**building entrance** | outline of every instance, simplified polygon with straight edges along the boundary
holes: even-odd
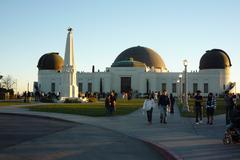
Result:
[[[131,89],[131,77],[121,77],[121,93],[124,92],[129,92]]]

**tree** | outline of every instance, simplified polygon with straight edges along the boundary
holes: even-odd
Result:
[[[16,83],[16,81],[14,81],[12,77],[9,75],[5,77],[4,76],[1,80],[1,83],[2,87],[8,90],[13,89],[13,85],[17,84]]]

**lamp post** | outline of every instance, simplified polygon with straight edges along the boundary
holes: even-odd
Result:
[[[180,101],[182,104],[182,74],[179,74],[179,81],[178,79],[179,83],[179,93]]]
[[[179,100],[180,97],[180,80],[178,78],[176,82],[177,82],[177,96]]]
[[[187,111],[189,111],[188,98],[188,92],[187,94],[188,89],[187,74],[187,68],[188,62],[185,58],[183,61],[184,69],[185,67],[184,72],[185,72],[184,75],[184,84],[185,82],[184,89],[184,104],[186,108]]]

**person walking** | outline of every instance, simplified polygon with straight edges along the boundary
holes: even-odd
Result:
[[[170,113],[174,114],[172,113],[174,113],[174,109],[175,99],[172,94],[171,92],[170,97]]]
[[[153,124],[152,123],[152,114],[154,106],[154,102],[155,104],[153,97],[150,95],[148,95],[148,97],[144,102],[143,107],[143,111],[144,109],[147,113],[147,117],[149,125]]]
[[[24,103],[28,102],[27,101],[27,93],[26,90],[23,94],[24,99]]]
[[[110,94],[107,94],[106,98],[105,99],[105,104],[106,114],[109,115],[110,113],[110,109],[111,105],[110,100]]]
[[[202,105],[203,97],[201,96],[201,92],[202,91],[198,90],[194,98],[195,100],[195,106],[196,120],[195,119],[196,124],[202,123]],[[200,122],[199,120],[200,118]]]
[[[207,119],[207,124],[212,125],[213,123],[213,119],[214,111],[216,108],[216,98],[212,95],[214,94],[210,92],[208,95],[206,103],[206,107]]]
[[[236,94],[232,93],[231,96],[233,101],[234,107],[235,109],[237,105],[237,101],[238,99]]]
[[[160,94],[158,105],[160,109],[160,123],[165,123],[165,124],[167,123],[166,119],[167,113],[167,107],[170,103],[169,97],[167,95],[167,91],[165,90],[164,89],[161,95]]]
[[[224,101],[224,105],[226,110],[226,125],[230,124],[230,118],[232,117],[230,117],[232,110],[233,112],[234,106],[233,98],[230,94],[229,91],[225,91]]]
[[[231,127],[233,128],[237,127],[235,128],[240,128],[240,105],[238,104],[237,104],[231,113],[231,119],[230,117],[231,123]]]
[[[116,111],[116,101],[115,94],[112,90],[110,97],[110,107],[109,112],[110,110],[110,115],[112,115],[114,111],[115,113]]]

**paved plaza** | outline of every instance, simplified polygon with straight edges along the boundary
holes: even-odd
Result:
[[[86,159],[95,160],[109,160],[113,158],[117,160],[126,159],[126,160],[137,159],[144,160],[149,158],[155,160],[163,159],[159,153],[143,142],[129,137],[120,133],[105,129],[84,124],[79,124],[53,119],[27,116],[23,116],[7,114],[1,114],[0,119],[1,130],[0,137],[0,159],[7,160],[17,160],[21,159],[28,160],[40,160],[44,159],[51,160],[55,160],[59,159],[64,160],[88,160]]]
[[[240,155],[240,144],[223,145],[222,140],[225,128],[224,115],[216,116],[214,121],[215,123],[211,126],[205,123],[198,125],[194,125],[194,119],[181,117],[175,105],[175,115],[168,115],[168,124],[159,124],[159,113],[158,109],[154,109],[153,116],[153,124],[148,126],[146,119],[146,113],[144,116],[141,110],[138,110],[133,113],[126,116],[100,117],[92,117],[54,113],[34,112],[18,107],[10,107],[1,107],[0,112],[3,113],[20,114],[25,115],[38,116],[35,124],[44,128],[44,121],[49,121],[50,127],[46,130],[44,129],[40,131],[39,135],[29,135],[33,138],[26,139],[22,144],[17,142],[13,146],[1,148],[1,157],[9,156],[9,159],[17,159],[17,157],[22,155],[26,157],[30,156],[30,159],[43,159],[75,159],[70,155],[74,155],[76,159],[99,159],[162,159],[162,155],[166,159],[197,159],[201,160],[206,159],[239,159]],[[26,127],[31,126],[35,126],[32,124],[27,124]],[[38,117],[51,117],[46,119]],[[7,117],[3,114],[1,113],[2,117]],[[20,116],[22,120],[25,117]],[[16,126],[15,123],[12,127]]]

